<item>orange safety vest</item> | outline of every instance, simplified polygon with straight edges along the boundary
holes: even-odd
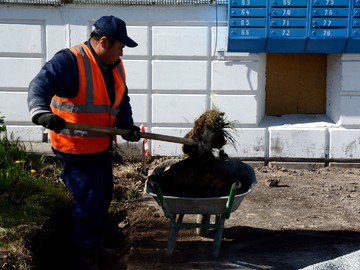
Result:
[[[76,57],[79,71],[79,88],[78,95],[73,98],[63,98],[55,95],[52,99],[50,106],[53,112],[63,118],[68,122],[92,125],[106,127],[114,127],[116,116],[119,111],[118,107],[125,93],[125,88],[126,74],[122,62],[113,69],[113,73],[115,89],[115,101],[112,107],[109,99],[107,88],[100,69],[90,49],[83,43],[70,48]],[[65,153],[82,154],[89,154],[102,152],[109,148],[112,138],[108,135],[101,133],[63,129],[58,135],[55,131],[50,131],[50,139],[53,147],[57,150]]]

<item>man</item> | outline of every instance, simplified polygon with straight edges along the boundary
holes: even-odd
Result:
[[[73,196],[72,214],[73,218],[73,239],[78,250],[77,269],[97,269],[97,258],[101,255],[108,255],[112,253],[101,245],[105,218],[112,199],[113,185],[112,163],[111,158],[112,137],[108,135],[99,133],[64,129],[66,122],[121,128],[129,130],[122,138],[128,141],[140,141],[139,128],[134,124],[128,91],[125,80],[126,76],[121,58],[124,47],[136,47],[137,43],[128,37],[125,22],[115,16],[103,16],[94,23],[94,27],[89,40],[76,46],[60,51],[49,61],[44,66],[32,81],[29,86],[28,104],[32,122],[50,129],[50,136],[53,152],[62,160],[64,165],[61,178]]]

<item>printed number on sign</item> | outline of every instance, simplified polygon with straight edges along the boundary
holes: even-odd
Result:
[[[283,16],[287,16],[291,15],[291,10],[289,9],[283,9]]]
[[[241,31],[241,35],[244,36],[249,36],[250,34],[250,33],[249,29],[242,29]]]
[[[333,10],[331,9],[325,9],[324,14],[326,16],[332,16],[333,14]]]
[[[250,13],[250,11],[246,9],[242,9],[241,11],[241,15],[246,16],[244,15],[249,15]]]
[[[332,21],[330,20],[323,20],[323,26],[331,26]]]
[[[329,30],[324,30],[323,32],[323,36],[331,36],[331,31]]]
[[[282,30],[282,36],[290,36],[290,30]]]
[[[291,0],[283,0],[283,4],[284,6],[288,6],[291,5]]]
[[[248,26],[250,24],[249,20],[241,20],[241,26]]]

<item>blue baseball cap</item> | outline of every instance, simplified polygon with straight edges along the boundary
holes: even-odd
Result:
[[[121,42],[126,46],[129,47],[136,47],[138,44],[127,35],[126,24],[124,21],[116,17],[111,15],[112,16],[104,16],[97,20],[94,24],[94,26],[98,34],[111,38],[115,39]]]

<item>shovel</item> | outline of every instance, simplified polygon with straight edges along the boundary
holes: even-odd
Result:
[[[85,124],[78,124],[66,122],[65,129],[74,130],[78,130],[96,132],[108,134],[113,135],[123,135],[127,134],[128,130],[112,128],[106,127],[89,125]],[[188,138],[184,138],[176,137],[165,135],[158,134],[145,132],[139,132],[142,139],[143,138],[150,139],[183,144],[186,145],[195,145],[198,143],[193,140],[194,139]]]

